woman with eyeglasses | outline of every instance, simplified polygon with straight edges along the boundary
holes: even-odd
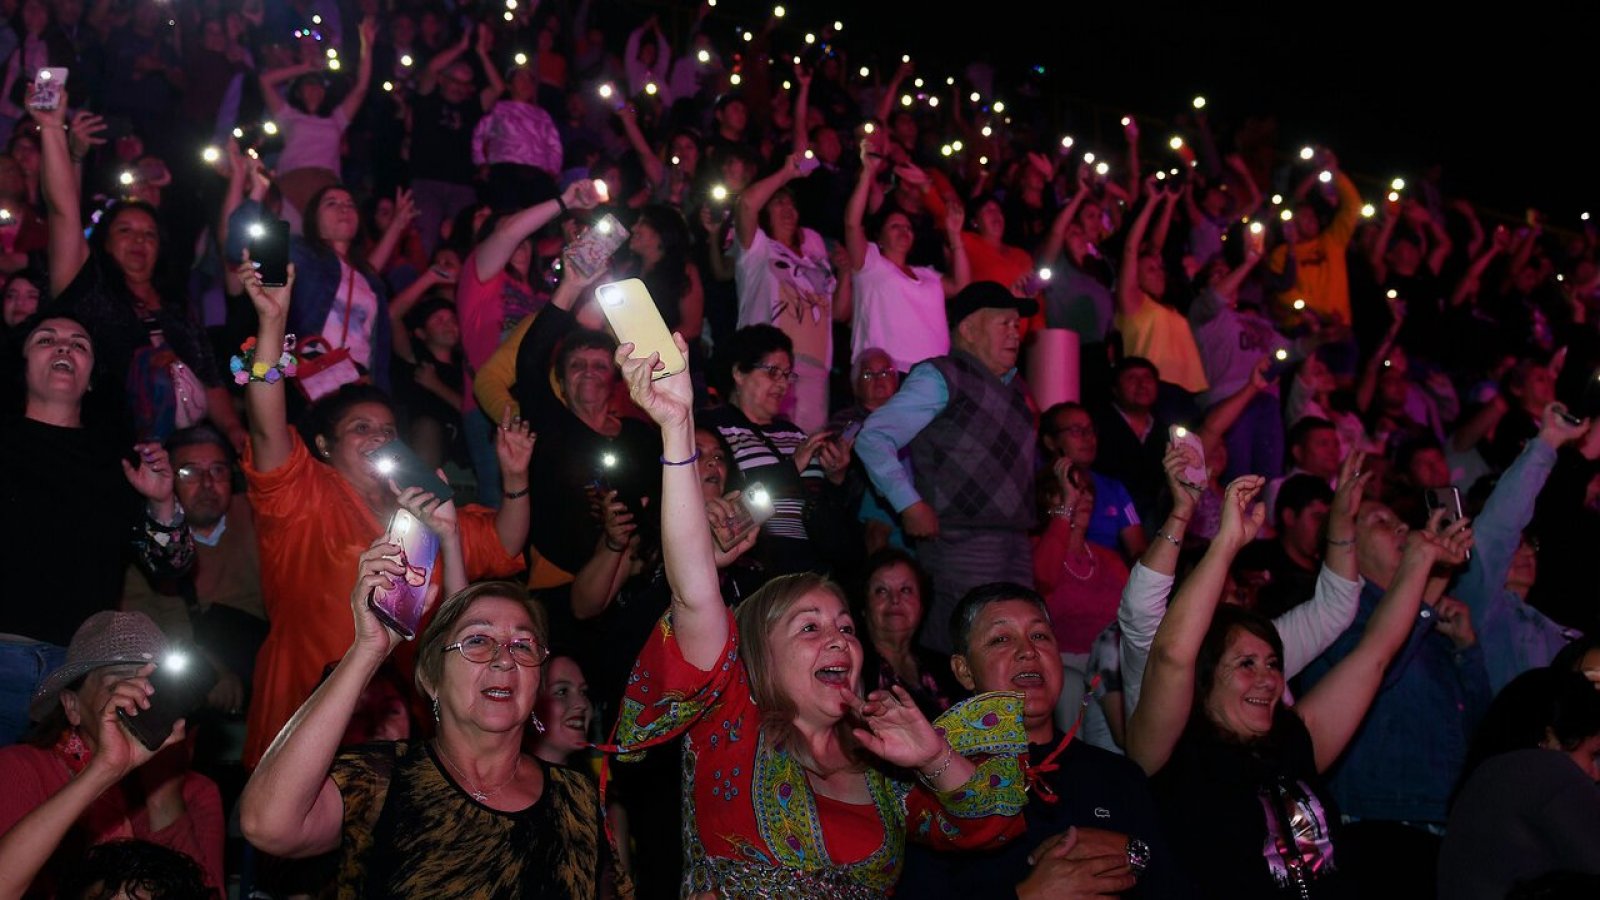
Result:
[[[340,850],[340,896],[436,897],[469,895],[580,898],[631,896],[631,887],[614,873],[614,857],[602,826],[597,786],[586,775],[547,763],[522,751],[527,729],[545,730],[534,711],[548,652],[545,613],[523,587],[509,582],[482,582],[445,599],[417,642],[416,688],[426,699],[436,721],[433,740],[374,743],[341,752],[338,745],[364,688],[400,641],[367,607],[369,591],[391,586],[405,571],[394,559],[400,548],[380,538],[363,554],[350,600],[356,636],[341,661],[278,737],[247,785],[240,799],[241,828],[252,845],[276,857],[299,858]]]
[[[737,330],[724,342],[722,362],[713,373],[726,404],[702,415],[701,423],[715,430],[729,448],[742,481],[743,501],[758,519],[767,514],[754,554],[771,576],[817,570],[827,561],[812,542],[812,535],[852,533],[855,526],[842,490],[850,460],[850,442],[827,430],[810,435],[781,414],[785,400],[800,376],[795,372],[792,342],[788,335],[773,325],[755,325]],[[813,503],[811,527],[807,525],[807,502]]]

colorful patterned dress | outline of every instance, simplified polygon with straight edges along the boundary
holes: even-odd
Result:
[[[685,893],[713,889],[725,897],[828,897],[833,900],[888,897],[899,878],[907,838],[943,849],[972,849],[995,846],[1022,834],[1025,825],[1019,813],[1027,801],[1020,760],[1027,749],[1020,694],[986,694],[956,706],[934,723],[956,750],[979,765],[972,779],[954,791],[936,792],[906,779],[906,773],[867,769],[871,804],[851,804],[814,794],[799,760],[761,735],[761,712],[754,704],[730,611],[727,642],[717,669],[704,673],[685,660],[674,637],[669,613],[664,616],[634,665],[619,719],[616,739],[624,760],[683,734]]]

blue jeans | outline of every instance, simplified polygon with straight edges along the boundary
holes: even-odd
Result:
[[[477,503],[493,508],[498,508],[502,500],[502,484],[495,444],[497,427],[480,408],[463,414],[463,425],[468,451],[477,479]]]
[[[30,724],[29,705],[34,695],[48,674],[66,663],[66,648],[16,636],[9,635],[0,637],[0,747],[16,743],[24,736]]]

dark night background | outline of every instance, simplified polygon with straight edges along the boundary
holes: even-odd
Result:
[[[997,85],[1018,85],[1031,65],[1045,65],[1043,120],[1076,134],[1085,148],[1120,149],[1118,117],[1132,112],[1145,124],[1142,145],[1150,158],[1198,92],[1206,96],[1214,132],[1225,149],[1232,130],[1248,116],[1276,115],[1280,149],[1287,154],[1307,142],[1330,145],[1370,199],[1377,199],[1376,179],[1417,178],[1429,161],[1444,164],[1446,193],[1465,195],[1485,212],[1520,217],[1528,204],[1546,211],[1553,226],[1577,226],[1577,215],[1593,201],[1600,216],[1593,44],[1600,31],[1600,11],[1591,6],[1528,3],[1419,9],[1402,4],[1051,4],[993,0],[963,4],[906,2],[845,3],[803,0],[791,3],[776,41],[794,43],[806,31],[841,17],[852,70],[863,63],[862,49],[891,65],[910,51],[941,84],[957,64],[979,57],[997,66]],[[770,14],[772,4],[725,0],[712,12],[723,25],[756,26]],[[1016,91],[1001,89],[1000,96],[1016,108]]]

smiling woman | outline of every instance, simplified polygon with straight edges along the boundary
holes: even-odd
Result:
[[[1022,779],[1018,756],[1027,747],[1015,694],[984,695],[945,714],[936,731],[902,689],[861,694],[862,649],[843,592],[821,576],[805,573],[776,577],[730,614],[722,602],[709,529],[701,524],[705,500],[699,472],[677,460],[693,459],[692,387],[687,372],[652,380],[656,358],[630,359],[626,344],[616,354],[636,403],[662,427],[663,441],[662,545],[673,605],[656,627],[631,676],[617,731],[617,748],[628,757],[681,736],[685,739],[685,893],[712,890],[727,896],[765,895],[876,898],[891,893],[899,877],[907,839],[943,848],[996,845],[1021,831]]]

